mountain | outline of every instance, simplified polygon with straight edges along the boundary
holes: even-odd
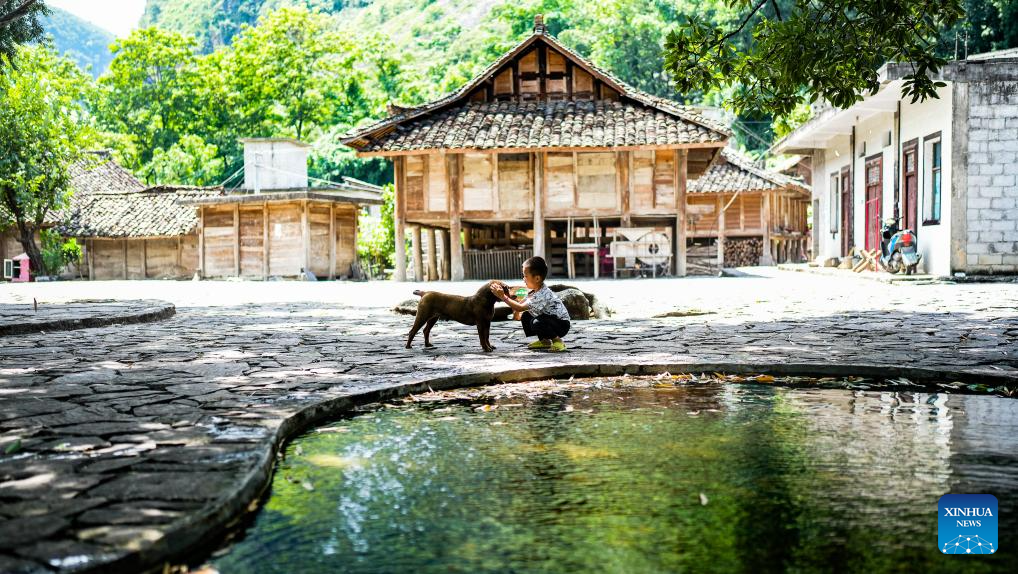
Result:
[[[52,38],[55,48],[62,54],[72,59],[84,70],[90,70],[93,76],[98,76],[107,68],[113,57],[108,47],[116,39],[114,35],[70,13],[51,6],[51,13],[45,20],[43,24],[47,34]]]

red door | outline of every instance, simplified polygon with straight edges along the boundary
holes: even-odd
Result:
[[[903,182],[904,192],[902,209],[903,223],[903,228],[910,229],[915,232],[917,228],[918,201],[917,168],[917,145],[913,142],[910,147],[907,143],[903,153]]]
[[[841,227],[842,249],[842,255],[847,256],[853,245],[853,226],[851,182],[849,167],[845,167],[841,172]]]
[[[865,212],[865,249],[868,251],[880,248],[880,234],[881,198],[883,189],[882,180],[882,156],[877,156],[866,161],[865,168],[866,195]]]

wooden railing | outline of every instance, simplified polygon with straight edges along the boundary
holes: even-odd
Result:
[[[468,250],[464,252],[464,271],[466,279],[514,279],[522,276],[522,265],[525,260],[533,256],[533,249],[525,249],[491,250]]]

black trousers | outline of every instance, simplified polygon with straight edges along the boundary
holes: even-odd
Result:
[[[521,320],[525,334],[528,336],[536,336],[540,339],[551,339],[564,336],[568,333],[571,323],[552,315],[543,314],[535,317],[529,312],[523,312],[521,316]]]

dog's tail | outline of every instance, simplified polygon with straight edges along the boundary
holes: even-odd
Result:
[[[426,293],[425,291],[419,290],[414,290],[413,293],[414,295],[423,297]]]

